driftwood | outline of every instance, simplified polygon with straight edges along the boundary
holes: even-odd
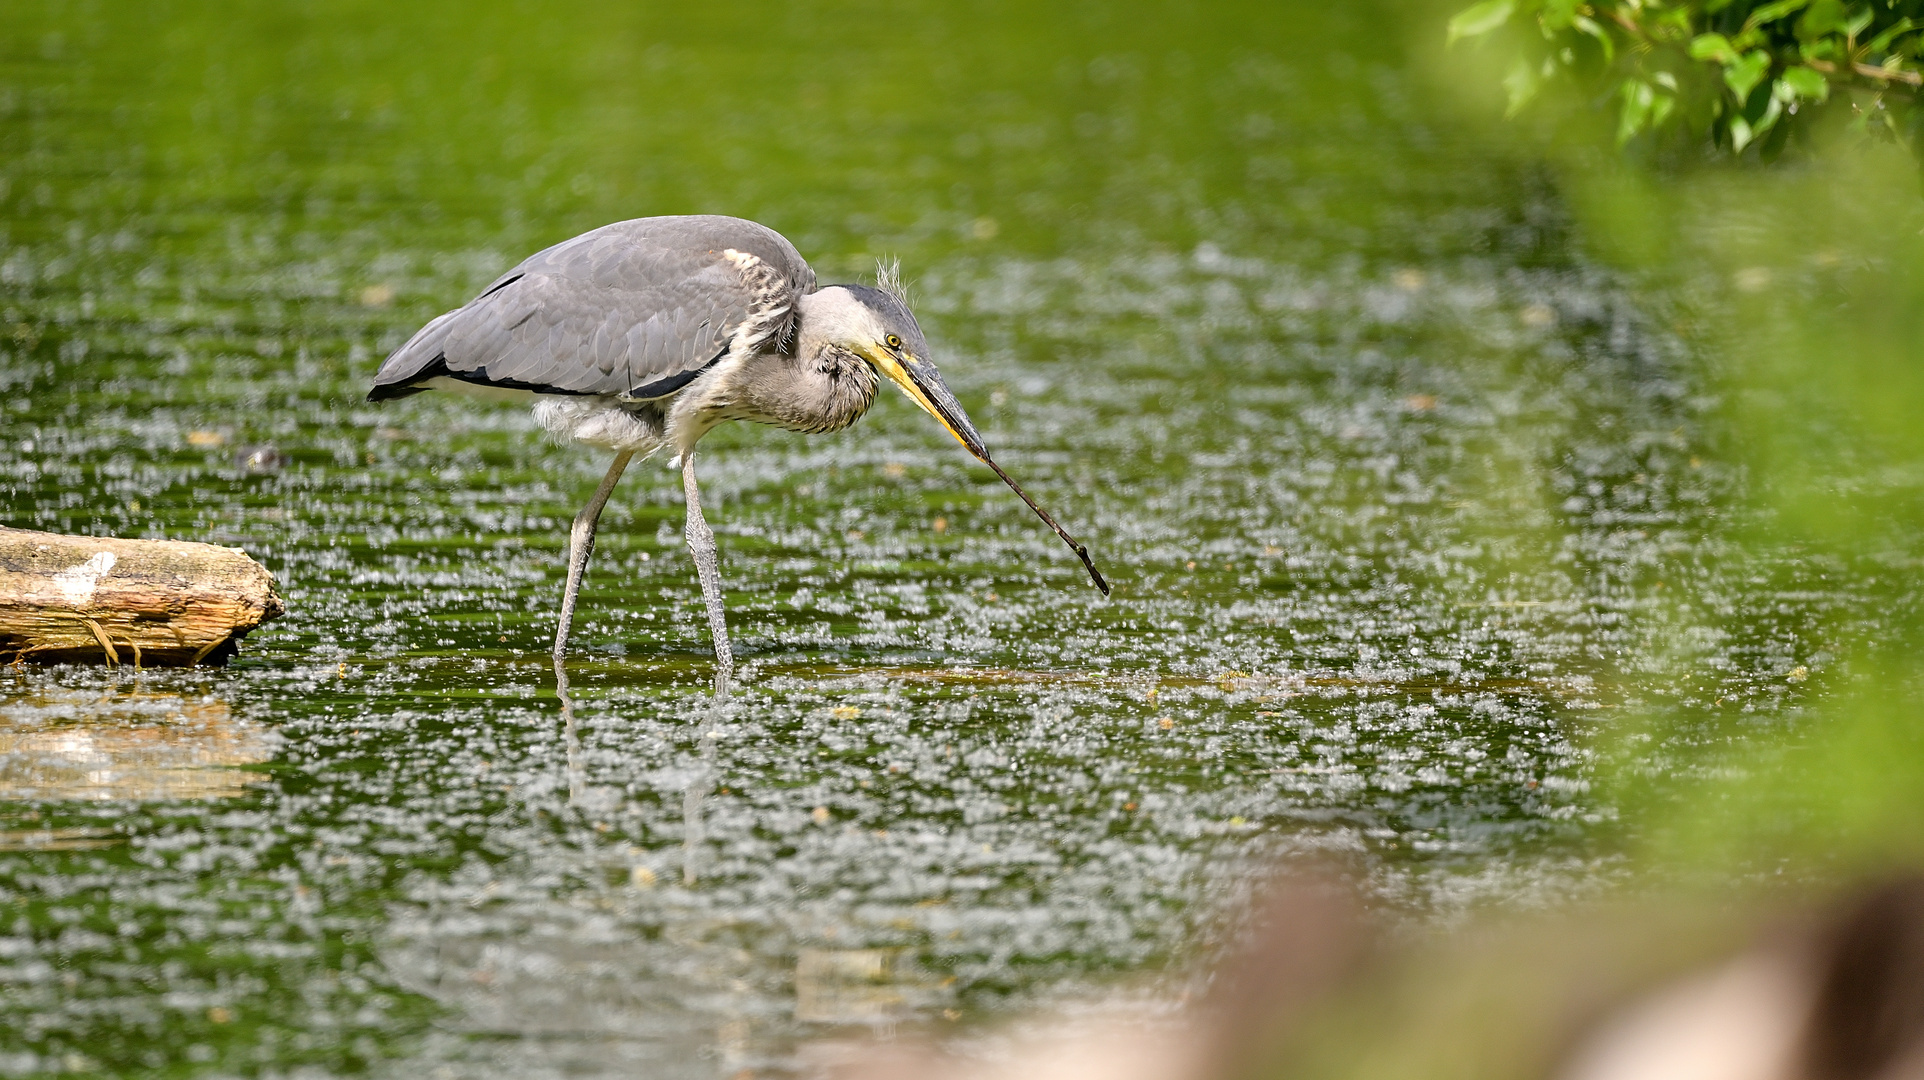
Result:
[[[223,662],[237,650],[238,640],[262,622],[283,615],[285,608],[270,572],[239,549],[189,542],[72,536],[0,527],[0,661],[131,663],[136,666],[185,666]]]

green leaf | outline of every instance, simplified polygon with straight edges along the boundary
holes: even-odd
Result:
[[[1577,15],[1572,18],[1571,23],[1574,27],[1597,40],[1600,44],[1604,53],[1606,64],[1614,61],[1614,45],[1609,35],[1604,28],[1588,17]]]
[[[1851,18],[1844,28],[1848,36],[1854,38],[1859,34],[1869,25],[1873,18],[1873,13],[1868,8]]]
[[[1740,115],[1733,117],[1730,124],[1734,151],[1740,153],[1753,141],[1767,132],[1774,126],[1783,113],[1783,104],[1773,95],[1763,113],[1753,122]]]
[[[1868,43],[1868,51],[1874,55],[1883,53],[1897,37],[1919,26],[1910,17],[1904,17],[1882,31]]]
[[[1785,69],[1779,80],[1779,85],[1786,89],[1792,97],[1821,102],[1827,99],[1830,89],[1829,81],[1820,72],[1808,67],[1796,66]]]
[[[1616,140],[1619,148],[1634,137],[1646,124],[1650,116],[1656,95],[1654,89],[1647,83],[1633,79],[1627,79],[1621,85],[1620,91],[1623,101],[1619,114],[1619,122]]]
[[[1517,0],[1484,0],[1457,13],[1449,22],[1448,40],[1451,44],[1463,37],[1480,36],[1496,29],[1508,21],[1514,12]]]
[[[1759,146],[1760,159],[1766,163],[1774,162],[1786,147],[1791,130],[1790,123],[1778,123],[1761,142]]]
[[[1576,12],[1580,0],[1544,0],[1538,17],[1541,25],[1547,31],[1555,31],[1569,28],[1576,16]]]
[[[1842,38],[1828,37],[1815,41],[1803,43],[1799,48],[1799,56],[1806,61],[1814,60],[1834,61],[1843,57],[1844,51]]]
[[[1649,126],[1654,130],[1662,127],[1676,109],[1677,99],[1671,95],[1658,92],[1653,98],[1650,109]]]
[[[1744,30],[1749,31],[1801,10],[1810,0],[1774,0],[1755,9],[1744,23]]]
[[[1693,32],[1693,14],[1688,8],[1676,8],[1657,16],[1651,28],[1653,38],[1670,43],[1688,41]]]
[[[1729,65],[1738,61],[1738,53],[1721,33],[1707,33],[1698,36],[1691,41],[1688,52],[1691,58],[1702,61],[1713,61],[1720,64]]]
[[[1752,91],[1767,74],[1772,59],[1766,51],[1757,50],[1726,66],[1724,75],[1725,81],[1740,103],[1747,99]]]
[[[1797,32],[1800,38],[1807,41],[1817,39],[1840,30],[1845,26],[1848,15],[1841,0],[1813,0],[1797,23]]]
[[[1534,98],[1541,84],[1535,68],[1525,59],[1519,58],[1502,81],[1508,95],[1508,104],[1506,110],[1506,118],[1513,118]]]
[[[1740,116],[1732,116],[1729,125],[1729,129],[1734,152],[1739,153],[1753,140],[1754,134],[1748,122]]]

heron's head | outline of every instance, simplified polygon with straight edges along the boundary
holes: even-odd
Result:
[[[898,385],[908,397],[942,424],[974,457],[989,462],[987,447],[931,360],[929,347],[915,319],[898,291],[884,276],[884,288],[856,285],[839,286],[855,301],[843,307],[834,343],[865,359],[876,371]]]
[[[892,266],[885,266],[876,287],[857,285],[832,286],[803,298],[807,322],[813,327],[803,333],[819,335],[819,340],[857,355],[902,389],[909,398],[943,425],[972,455],[990,468],[1078,555],[1092,580],[1106,597],[1110,588],[1092,562],[1085,546],[1073,538],[992,459],[983,441],[929,357],[928,345],[905,301]]]

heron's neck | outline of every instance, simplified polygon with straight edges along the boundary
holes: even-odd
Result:
[[[873,404],[878,384],[877,374],[868,361],[838,343],[860,338],[850,328],[851,318],[866,317],[848,291],[833,286],[799,298],[795,349],[791,355],[762,354],[756,362],[745,363],[728,377],[724,395],[728,402],[718,408],[722,417],[768,423],[796,431],[814,433],[838,431],[852,424]]]
[[[814,360],[837,341],[854,339],[856,327],[871,317],[852,292],[840,286],[827,286],[815,292],[802,295],[797,302],[798,321],[796,354],[801,359]]]

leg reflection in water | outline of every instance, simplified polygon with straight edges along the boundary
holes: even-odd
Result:
[[[554,660],[557,694],[561,704],[564,728],[565,773],[569,795],[568,806],[578,808],[583,805],[585,792],[585,770],[582,760],[579,732],[569,685],[562,660],[558,657]]]
[[[700,730],[697,735],[699,764],[691,773],[683,798],[684,829],[683,884],[691,887],[698,882],[702,846],[705,840],[705,826],[703,814],[703,801],[713,786],[722,711],[717,707],[704,710]]]
[[[697,737],[698,766],[691,771],[683,793],[684,832],[682,877],[685,885],[692,886],[699,880],[701,848],[705,841],[704,800],[712,789],[722,713],[717,707],[703,710]],[[579,726],[564,664],[558,658],[555,662],[556,690],[561,705],[563,724],[564,769],[568,790],[568,806],[586,810],[589,802]]]

